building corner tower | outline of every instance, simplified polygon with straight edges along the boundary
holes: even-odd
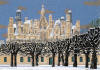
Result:
[[[72,11],[68,9],[65,10],[66,16],[66,38],[70,38],[72,35]]]
[[[14,30],[13,26],[14,20],[13,22],[13,17],[11,17],[9,18],[8,31],[8,39],[14,39]]]

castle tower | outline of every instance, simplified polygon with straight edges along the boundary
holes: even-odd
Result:
[[[21,25],[22,25],[22,21],[18,21],[18,34],[21,35],[22,34],[22,30]]]
[[[33,21],[28,19],[28,17],[25,17],[25,21],[23,25],[23,30],[24,34],[29,34],[30,32],[30,28],[29,28],[31,24],[32,26],[30,27],[34,26],[32,24]],[[31,31],[32,31],[32,30],[31,29]]]
[[[45,15],[45,9],[43,4],[42,3],[41,15],[43,18]]]
[[[46,32],[46,31],[48,24],[47,20],[45,16],[45,9],[43,4],[42,6],[41,12],[40,23],[40,30],[41,28],[40,36],[42,40],[46,40],[47,39],[46,35],[47,37]]]
[[[64,17],[61,17],[60,22],[61,20],[61,33],[60,33],[62,38],[65,38],[66,35],[65,34],[66,22],[65,20],[64,22]]]
[[[21,10],[19,9],[17,10],[16,11],[16,18],[15,16],[16,24],[16,32],[19,34],[21,34],[22,30],[21,32],[21,22],[22,24],[21,19]]]
[[[13,26],[14,20],[13,22],[13,17],[10,17],[9,19],[8,32],[8,39],[13,39],[14,37],[14,30]]]
[[[67,9],[65,10],[66,16],[66,36],[67,38],[71,37],[72,33],[72,14],[71,10]]]
[[[61,35],[60,37],[61,31],[61,22],[59,18],[57,21],[56,19],[53,30],[54,35],[53,38],[56,39],[60,39]]]
[[[52,19],[52,15],[50,13],[49,18],[49,24],[46,31],[47,35],[46,33],[47,37],[47,39],[51,39],[50,33],[52,32],[53,26],[54,24]]]
[[[60,39],[60,35],[61,29],[59,25],[60,24],[56,24],[54,28],[54,39]]]
[[[16,22],[21,21],[21,10],[18,9],[16,12],[16,18],[15,16]]]
[[[53,27],[53,23],[52,16],[50,13],[49,18],[49,23],[51,29]]]
[[[30,23],[30,28],[29,33],[32,34],[33,32],[33,23],[32,25],[33,22],[31,18]]]
[[[72,11],[68,9],[65,10],[66,16],[66,21],[72,22]]]
[[[25,21],[23,25],[23,33],[26,34],[26,24],[25,23],[28,19],[28,17],[25,17],[24,19]]]
[[[39,20],[35,19],[34,20],[33,28],[34,26],[33,31],[34,34],[39,34],[40,30],[39,25]]]
[[[76,29],[78,36],[80,33],[80,20],[77,20],[76,23]]]
[[[40,28],[42,29],[46,29],[46,28],[48,25],[48,23],[45,16],[45,9],[43,4],[42,6],[41,12],[40,23]]]

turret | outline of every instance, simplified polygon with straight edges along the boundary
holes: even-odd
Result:
[[[21,10],[19,8],[16,12],[16,18],[15,16],[16,22],[21,21]]]
[[[18,23],[18,34],[20,35],[22,32],[22,27],[21,29],[22,22],[20,20]]]
[[[80,20],[77,20],[76,23],[76,29],[79,35],[80,33]]]
[[[42,7],[41,11],[40,24],[40,29],[46,29],[46,28],[48,25],[48,23],[45,16],[45,9],[43,4]]]
[[[49,18],[49,24],[51,28],[53,27],[53,23],[52,16],[50,13]]]
[[[66,36],[67,38],[71,37],[72,33],[72,11],[68,9],[65,10],[66,16],[66,29],[67,27],[66,32]]]
[[[8,38],[10,39],[14,38],[14,30],[13,26],[14,20],[13,22],[13,17],[10,17],[9,19],[8,32]]]
[[[33,32],[33,23],[32,25],[33,22],[31,18],[30,23],[30,31],[29,29],[30,32],[28,33],[32,34]]]
[[[41,14],[41,16],[45,16],[45,10],[44,5],[42,5]]]
[[[68,9],[65,10],[66,16],[66,21],[72,22],[72,11]]]
[[[52,21],[52,14],[50,14],[49,17],[49,21]]]
[[[61,17],[60,22],[61,20],[61,35],[64,36],[65,36],[65,31],[66,25],[66,21],[64,21],[64,17]]]
[[[9,26],[12,27],[14,22],[13,19],[13,17],[10,17],[9,20]]]

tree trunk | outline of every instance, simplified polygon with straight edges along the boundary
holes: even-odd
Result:
[[[51,53],[53,54],[53,60],[52,67],[55,67],[55,52]]]
[[[17,54],[14,54],[14,65],[16,68],[17,64]]]
[[[88,64],[89,54],[87,52],[85,55],[86,62],[85,63],[85,67],[88,68]]]
[[[36,54],[36,66],[38,66],[38,54]]]
[[[34,66],[34,53],[30,56],[32,56],[32,66]]]
[[[62,52],[62,64],[64,67],[64,57]]]
[[[13,54],[11,52],[11,67],[13,67]]]
[[[97,59],[96,50],[94,49],[93,51],[91,63],[91,67],[89,68],[93,69],[97,69]]]
[[[74,53],[74,60],[73,67],[77,67],[77,55],[78,54]]]
[[[60,66],[60,51],[58,54],[58,66]]]
[[[64,66],[68,66],[68,59],[69,53],[66,52],[65,55],[65,62]]]

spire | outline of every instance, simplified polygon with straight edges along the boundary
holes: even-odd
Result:
[[[42,4],[41,15],[41,16],[45,16],[45,11],[44,4]]]
[[[72,23],[72,11],[70,9],[66,9],[65,11],[66,15],[66,21],[68,21]]]

